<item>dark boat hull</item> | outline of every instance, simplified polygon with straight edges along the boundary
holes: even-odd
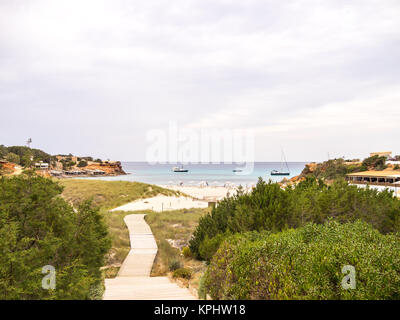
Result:
[[[287,176],[291,174],[287,172],[271,172],[271,176]]]
[[[188,170],[186,169],[182,169],[184,170],[179,170],[175,171],[175,169],[173,172],[181,173],[182,172],[188,172]]]

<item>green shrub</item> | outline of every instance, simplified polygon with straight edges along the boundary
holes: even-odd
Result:
[[[206,260],[209,261],[217,250],[220,244],[223,240],[224,238],[224,234],[218,234],[218,235],[212,238],[208,238],[208,236],[205,237],[205,238],[200,245],[199,249],[199,253],[201,257],[202,257]]]
[[[99,284],[102,280],[102,274],[100,269],[104,264],[105,256],[111,246],[107,228],[99,210],[92,208],[90,202],[85,202],[74,208],[61,197],[62,187],[55,182],[29,172],[24,174],[10,178],[0,178],[0,253],[0,299],[86,299],[99,296]],[[48,265],[54,266],[56,273],[56,290],[43,290],[41,285],[43,277],[42,267]]]
[[[4,158],[8,153],[9,152],[7,147],[3,145],[0,145],[0,159]]]
[[[400,202],[394,196],[392,192],[386,191],[379,191],[368,188],[359,188],[340,179],[328,186],[320,180],[308,178],[294,187],[288,187],[284,190],[276,183],[266,183],[260,179],[255,189],[249,194],[237,194],[221,201],[217,207],[213,209],[211,213],[201,218],[190,242],[190,249],[194,256],[200,259],[209,260],[217,249],[223,237],[228,234],[267,230],[274,232],[302,226],[309,222],[323,223],[329,218],[334,218],[341,222],[349,222],[360,219],[369,223],[381,232],[386,233],[400,231]]]
[[[394,170],[399,170],[400,168],[400,167],[397,163],[394,167]]]
[[[182,250],[182,255],[187,258],[191,258],[192,256],[192,254],[189,247],[184,247]]]
[[[372,169],[382,170],[386,167],[385,162],[386,164],[386,158],[383,156],[373,155],[375,156],[372,156],[363,160],[362,165],[367,168]]]
[[[249,240],[246,236],[236,235],[227,239],[221,246],[211,262],[205,275],[205,288],[214,299],[400,299],[400,238],[396,235],[383,235],[363,221],[341,224],[335,221],[328,221],[324,225],[308,224],[304,227],[294,230],[288,230],[276,234],[264,235],[262,240]],[[346,265],[354,266],[356,273],[356,289],[342,289],[341,283],[344,276],[341,268]]]
[[[176,259],[172,259],[170,262],[169,260],[168,267],[170,271],[174,271],[180,268],[181,268],[181,263],[180,261]]]
[[[200,279],[199,284],[198,291],[197,291],[199,299],[204,300],[208,299],[207,298],[207,290],[205,284],[206,277],[205,274],[203,274]]]
[[[192,271],[186,268],[179,268],[175,270],[174,270],[173,274],[173,278],[181,278],[185,279],[190,280],[192,276]]]
[[[346,174],[355,172],[365,171],[369,169],[364,165],[356,164],[348,164],[344,159],[338,158],[340,159],[334,159],[322,162],[316,164],[312,171],[311,171],[309,166],[306,166],[303,170],[300,176],[305,178],[308,177],[320,179],[325,179],[330,180],[344,178]]]
[[[36,162],[42,161],[48,163],[50,163],[52,159],[55,159],[51,155],[41,150],[27,147],[28,146],[11,146],[7,148],[5,149],[7,149],[9,153],[14,153],[12,154],[18,155],[19,159],[20,159],[19,164],[25,167],[29,167],[32,163],[31,158],[33,158],[33,161]],[[4,151],[4,146],[3,149]]]
[[[7,154],[5,158],[7,161],[17,164],[21,163],[20,162],[20,156],[11,152]]]
[[[77,164],[77,167],[87,167],[88,163],[86,161],[82,160]]]

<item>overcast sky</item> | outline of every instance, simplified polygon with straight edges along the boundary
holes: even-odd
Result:
[[[40,148],[50,153],[70,153],[122,160],[144,160],[147,146],[146,135],[152,129],[167,129],[171,119],[183,128],[253,129],[256,137],[256,160],[279,160],[282,146],[289,161],[325,160],[327,156],[353,158],[367,156],[370,151],[391,151],[400,155],[400,0],[298,0],[294,1],[266,0],[150,0],[135,1],[109,0],[72,0],[64,1],[42,0],[0,0],[0,145],[22,145],[30,136],[33,140],[32,147]]]

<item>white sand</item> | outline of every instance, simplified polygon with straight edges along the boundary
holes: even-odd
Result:
[[[200,208],[204,208],[208,207],[208,202],[204,201],[199,201],[189,197],[179,197],[171,196],[159,195],[155,197],[138,200],[124,205],[114,209],[111,211],[132,211],[147,210],[151,210],[159,212],[173,210],[181,209]]]
[[[209,187],[187,186],[176,186],[160,185],[161,187],[172,190],[181,192],[188,195],[201,200],[211,197],[216,198],[219,200],[227,196],[228,193],[232,195],[236,192],[236,188],[218,187],[219,186],[213,187]]]
[[[111,211],[129,211],[152,210],[157,212],[182,209],[199,208],[204,208],[208,207],[208,201],[219,201],[228,195],[232,195],[236,193],[236,188],[220,187],[219,186],[213,187],[183,186],[174,186],[160,185],[161,187],[172,190],[181,192],[191,197],[180,196],[180,197],[160,195],[155,196],[155,197],[137,200],[114,209]]]

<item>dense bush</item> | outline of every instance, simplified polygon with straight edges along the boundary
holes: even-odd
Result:
[[[63,169],[64,170],[70,170],[73,166],[77,165],[75,164],[77,163],[69,159],[62,159],[60,162],[62,163]]]
[[[309,166],[306,166],[301,173],[300,177],[311,177],[319,179],[324,179],[331,180],[335,179],[344,178],[346,174],[368,170],[368,167],[358,164],[351,164],[347,163],[344,159],[338,158],[340,159],[334,159],[330,160],[320,163],[315,164],[315,167],[311,170]]]
[[[51,180],[30,173],[11,178],[0,178],[0,299],[89,299],[94,291],[98,291],[102,281],[100,268],[103,264],[105,255],[110,247],[110,241],[107,235],[107,229],[98,210],[91,207],[90,203],[85,202],[75,209],[60,197],[62,187]],[[44,290],[41,285],[44,276],[41,272],[44,265],[54,266],[56,271],[56,290]]]
[[[21,165],[26,167],[31,165],[32,164],[31,157],[33,160],[33,162],[37,162],[42,161],[48,163],[52,162],[51,161],[54,157],[39,149],[29,148],[25,146],[11,146],[7,148],[7,149],[9,153],[13,153],[19,156],[20,158],[20,163]]]
[[[77,167],[87,167],[88,165],[88,163],[86,161],[82,160],[78,162]]]
[[[308,222],[322,223],[331,217],[341,222],[354,221],[358,219],[364,220],[383,233],[400,231],[400,202],[388,191],[379,192],[373,189],[352,186],[341,180],[335,182],[329,186],[312,178],[308,178],[294,187],[288,187],[284,190],[276,183],[266,183],[260,179],[255,189],[249,194],[239,193],[220,202],[218,206],[212,210],[211,214],[202,217],[190,243],[191,252],[198,258],[209,260],[212,256],[225,236],[230,234],[251,231],[269,230],[275,232],[290,228],[302,226]]]
[[[20,157],[18,155],[11,152],[7,154],[5,158],[8,161],[16,164],[20,164]]]
[[[261,239],[255,240],[245,234],[231,236],[223,243],[213,258],[205,275],[205,287],[213,299],[400,299],[400,238],[396,235],[383,235],[366,223],[359,221],[352,223],[340,224],[335,221],[330,221],[322,225],[310,224],[295,230],[291,229],[275,234],[263,235]],[[354,266],[356,273],[356,289],[342,289],[341,283],[344,276],[341,268],[346,265]]]
[[[189,247],[183,247],[182,250],[182,255],[186,258],[191,258],[192,256],[192,254]]]
[[[181,263],[178,259],[172,259],[170,262],[169,260],[168,267],[170,271],[174,271],[181,268],[182,264]]]
[[[173,274],[173,278],[181,278],[185,279],[190,280],[192,276],[192,271],[186,268],[181,268],[174,270]]]
[[[5,146],[4,145],[0,145],[0,159],[4,158],[8,153],[8,148]]]
[[[362,165],[363,167],[367,169],[371,169],[382,170],[386,168],[385,162],[386,164],[386,158],[383,156],[373,155],[375,156],[372,156],[363,160]]]

